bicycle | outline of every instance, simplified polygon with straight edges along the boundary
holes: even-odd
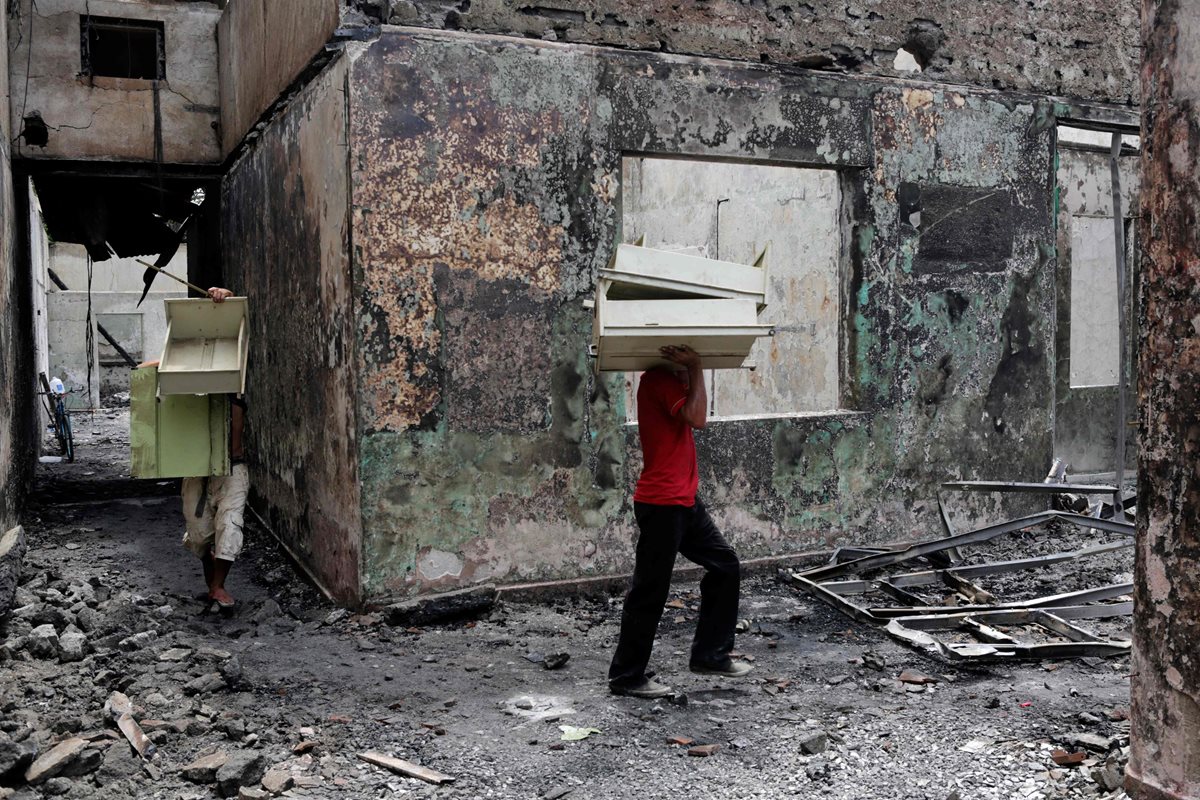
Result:
[[[45,374],[40,372],[39,377],[42,387],[42,391],[38,393],[44,398],[43,403],[51,421],[47,427],[53,430],[58,441],[62,455],[69,462],[74,462],[75,458],[74,444],[69,414],[65,408],[63,399],[68,392],[62,388],[61,382],[57,382],[53,390]]]

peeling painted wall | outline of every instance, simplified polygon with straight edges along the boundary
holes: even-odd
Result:
[[[1013,3],[1009,0],[913,3],[906,0],[858,0],[850,3],[827,0],[708,0],[704,2],[656,3],[629,0],[391,0],[392,23],[741,60],[863,74],[910,77],[893,66],[898,48],[907,49],[924,68],[923,79],[1126,103],[1137,99],[1138,7],[1136,0],[1086,0],[1071,5],[1069,14],[1057,3]]]
[[[13,146],[20,157],[101,160],[156,161],[156,139],[161,139],[161,160],[168,163],[213,163],[221,160],[217,127],[219,98],[215,31],[220,12],[214,4],[193,2],[164,4],[137,0],[39,0],[17,0],[7,40],[10,58],[8,76],[12,88],[11,121],[14,135],[22,130],[24,115],[38,112],[48,128],[48,140],[44,148],[19,141]],[[167,79],[158,82],[157,113],[153,80],[86,76],[81,74],[80,14],[99,16],[163,21],[164,25]],[[156,115],[162,124],[156,137]]]
[[[250,297],[250,344],[248,368],[248,434],[254,502],[289,549],[336,599],[349,605],[358,602],[361,527],[354,385],[357,379],[350,228],[345,60],[338,60],[313,80],[232,168],[222,185],[222,226],[225,278],[231,287]]]
[[[846,412],[717,422],[699,436],[702,491],[743,557],[802,550],[837,542],[908,539],[937,532],[935,483],[952,477],[1025,478],[1042,474],[1052,453],[1054,240],[1050,177],[1053,118],[1049,103],[995,94],[885,83],[678,57],[386,28],[352,63],[350,78],[356,312],[358,316],[364,591],[369,598],[487,580],[515,581],[616,573],[630,565],[634,532],[629,497],[640,463],[634,428],[626,426],[621,376],[595,378],[587,360],[590,320],[581,304],[616,239],[621,158],[626,153],[742,159],[837,169],[850,220],[842,273]]]

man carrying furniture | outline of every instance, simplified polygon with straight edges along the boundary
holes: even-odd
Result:
[[[740,678],[752,670],[749,664],[731,660],[739,600],[740,562],[696,495],[699,477],[692,429],[704,429],[707,421],[707,396],[699,353],[686,346],[662,347],[662,355],[680,369],[655,368],[643,373],[637,395],[639,435],[645,461],[634,495],[634,510],[639,529],[633,578],[624,605],[618,644],[609,672],[610,690],[615,694],[654,699],[671,694],[672,689],[649,678],[646,673],[657,628],[667,599],[677,552],[706,569],[701,584],[700,614],[690,656],[690,669],[695,673]]]
[[[229,475],[184,478],[182,482],[182,498],[186,529],[183,539],[183,545],[201,559],[209,598],[223,609],[233,608],[235,601],[225,587],[225,581],[232,565],[240,553],[243,541],[243,516],[249,488],[248,468],[244,460],[243,435],[245,401],[230,394],[230,449],[231,469]],[[208,290],[208,296],[217,304],[233,295],[228,289],[213,287]]]

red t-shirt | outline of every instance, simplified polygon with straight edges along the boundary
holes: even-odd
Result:
[[[637,406],[639,433],[644,459],[643,469],[635,489],[634,501],[658,505],[694,506],[698,480],[697,461],[692,427],[678,414],[687,399],[687,385],[671,371],[655,368],[642,374],[637,396]]]

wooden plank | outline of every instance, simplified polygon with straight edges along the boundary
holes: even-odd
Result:
[[[453,782],[455,778],[439,772],[413,763],[405,760],[396,758],[372,751],[357,754],[359,758],[367,762],[387,769],[402,775],[419,779],[426,782],[437,785]]]

